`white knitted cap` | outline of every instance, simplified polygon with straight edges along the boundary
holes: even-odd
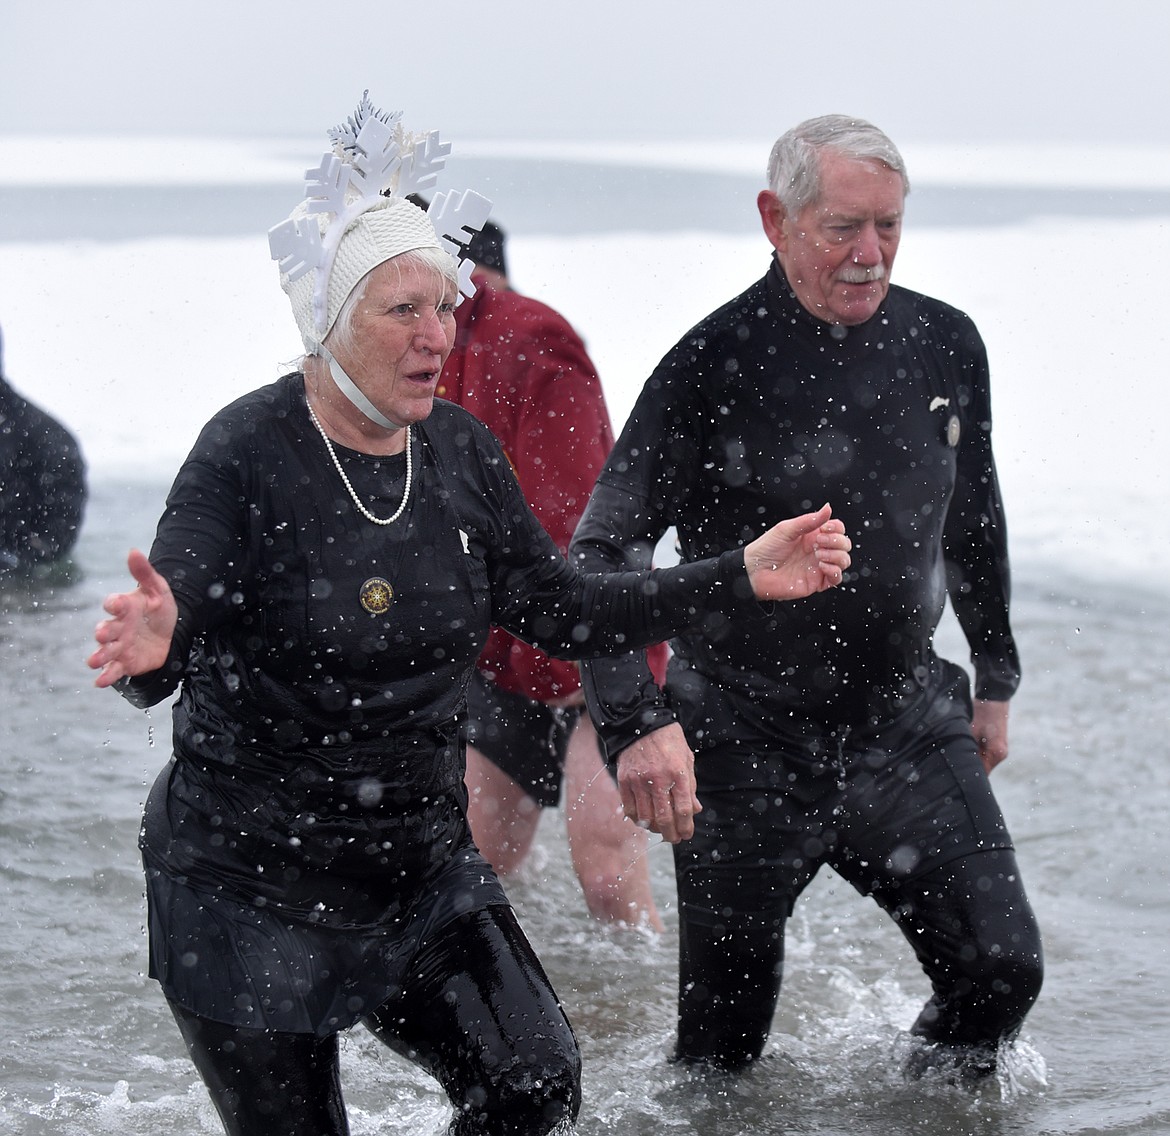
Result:
[[[426,212],[403,197],[388,197],[379,199],[353,221],[344,233],[331,267],[327,293],[327,318],[324,330],[316,328],[313,311],[313,292],[319,273],[327,269],[317,268],[290,282],[287,274],[281,273],[281,286],[288,296],[306,351],[313,353],[330,331],[346,299],[367,273],[384,262],[403,253],[425,248],[442,249],[442,245]],[[308,217],[308,201],[302,201],[290,216],[297,220]],[[314,215],[323,235],[332,217],[328,213]]]

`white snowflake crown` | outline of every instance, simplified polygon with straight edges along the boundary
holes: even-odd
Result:
[[[294,215],[269,230],[270,251],[288,285],[313,271],[312,316],[319,337],[328,332],[329,282],[335,258],[346,233],[359,217],[372,209],[386,207],[388,199],[405,199],[408,195],[432,190],[452,147],[440,141],[438,130],[415,135],[402,125],[402,112],[383,112],[373,105],[366,89],[355,113],[328,132],[333,144],[318,166],[305,172],[305,199]],[[492,202],[472,190],[434,193],[426,212],[440,246],[459,260],[459,291],[470,298],[475,289],[470,279],[474,264],[463,255],[463,247],[488,219]]]

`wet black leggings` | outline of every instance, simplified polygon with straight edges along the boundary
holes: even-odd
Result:
[[[924,1040],[959,1051],[959,1060],[972,1061],[990,1072],[999,1042],[1014,1037],[1038,995],[1043,975],[1039,932],[1021,883],[1013,851],[997,849],[963,857],[925,875],[871,894],[899,925],[931,981],[934,993],[910,1031]],[[680,941],[679,1059],[735,1068],[758,1058],[765,1044],[781,983],[784,927],[791,907],[780,897],[770,907],[734,912],[731,902],[720,903],[719,872],[703,877],[701,903],[687,909],[687,898],[700,896],[695,876],[680,878],[683,919]],[[732,896],[751,886],[743,867],[732,877],[724,875]]]
[[[410,989],[370,1014],[364,1023],[391,1048],[427,1069],[443,1084],[455,1109],[451,1136],[541,1136],[577,1114],[580,1102],[580,1058],[576,1040],[545,974],[509,907],[494,906],[449,925],[413,960]],[[348,1130],[339,1077],[337,1035],[324,1037],[237,1028],[203,1019],[171,1005],[194,1062],[209,1089],[228,1136],[346,1136]]]

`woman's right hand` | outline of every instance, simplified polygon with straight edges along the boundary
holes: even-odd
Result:
[[[107,687],[125,677],[131,677],[159,669],[167,662],[177,618],[177,606],[167,581],[156,571],[142,552],[133,549],[128,556],[128,568],[139,586],[133,591],[109,595],[103,606],[110,617],[97,625],[94,636],[100,647],[87,659],[88,667],[101,671],[94,682],[97,687]]]

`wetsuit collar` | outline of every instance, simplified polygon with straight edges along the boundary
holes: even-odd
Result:
[[[771,266],[765,279],[772,309],[781,321],[801,330],[817,342],[823,350],[837,350],[847,355],[867,349],[880,339],[886,326],[885,302],[865,323],[849,326],[830,323],[815,316],[802,305],[788,281],[784,270],[774,253]]]

